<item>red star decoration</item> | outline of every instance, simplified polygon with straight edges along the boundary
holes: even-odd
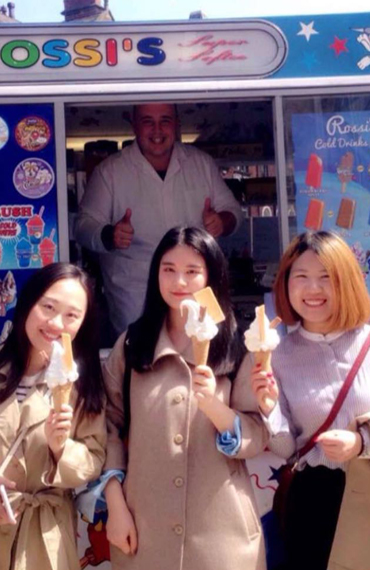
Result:
[[[334,49],[335,52],[337,57],[339,56],[341,52],[347,52],[349,51],[346,46],[348,39],[339,39],[336,35],[334,41],[330,46],[330,48]]]

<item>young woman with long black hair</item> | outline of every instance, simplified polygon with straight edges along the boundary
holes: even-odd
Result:
[[[79,570],[79,564],[76,545],[76,518],[72,496],[73,489],[99,476],[105,457],[106,434],[104,412],[104,389],[100,370],[92,294],[86,274],[77,267],[66,263],[54,263],[34,273],[22,288],[14,314],[13,327],[0,352],[0,473],[6,477],[10,502],[16,517],[16,524],[10,524],[5,509],[0,509],[0,569],[21,568],[29,570]],[[79,376],[72,389],[71,405],[63,404],[61,412],[54,412],[44,374],[52,352],[52,341],[60,342],[62,332],[69,333],[73,341],[73,350]],[[9,480],[17,486],[12,489]],[[19,445],[15,444],[20,435]]]
[[[161,241],[152,260],[143,316],[129,329],[129,351],[132,370],[130,397],[131,420],[125,446],[121,436],[127,429],[123,403],[123,381],[126,365],[124,354],[125,333],[119,338],[105,366],[105,378],[110,400],[107,410],[108,426],[107,468],[123,469],[126,474],[123,486],[115,479],[109,481],[106,491],[108,510],[107,535],[112,545],[111,552],[113,570],[226,570],[262,570],[266,567],[263,540],[250,482],[243,459],[259,454],[265,446],[266,433],[258,414],[249,412],[247,378],[237,375],[233,383],[229,379],[236,371],[244,352],[230,303],[226,261],[216,241],[202,229],[182,227],[170,230]],[[180,311],[180,302],[206,286],[211,286],[226,317],[210,347],[209,366],[194,366],[191,341],[185,334],[184,326],[186,318]]]

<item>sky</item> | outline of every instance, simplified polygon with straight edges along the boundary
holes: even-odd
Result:
[[[348,0],[336,0],[335,3],[328,0],[311,0],[297,10],[297,0],[287,0],[256,2],[252,0],[233,0],[229,2],[222,0],[109,0],[109,7],[116,21],[184,20],[188,19],[190,12],[201,10],[209,18],[261,17],[265,16],[319,14],[330,13],[369,12],[369,0],[353,0],[350,6]],[[60,14],[64,7],[63,0],[12,0],[15,4],[15,17],[23,23],[32,22],[60,22],[64,19]],[[7,0],[1,0],[0,4],[7,4]]]

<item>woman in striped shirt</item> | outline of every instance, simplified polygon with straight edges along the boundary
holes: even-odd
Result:
[[[15,483],[15,488],[8,485],[7,493],[16,518],[15,524],[11,524],[4,508],[0,508],[0,570],[21,567],[27,570],[78,570],[80,566],[76,547],[75,514],[72,497],[73,489],[99,476],[105,457],[106,433],[104,411],[104,392],[97,347],[92,292],[86,274],[77,267],[66,263],[56,263],[44,267],[32,275],[21,291],[15,311],[12,329],[0,351],[0,474]],[[53,342],[61,342],[61,333],[68,333],[71,337],[79,376],[72,389],[70,405],[63,404],[60,413],[53,410],[50,392],[45,379],[45,373],[52,350]]]
[[[284,338],[272,356],[273,375],[262,374],[256,366],[252,372],[252,386],[255,394],[264,389],[270,396],[260,408],[270,433],[269,449],[293,463],[297,460],[297,453],[324,422],[329,414],[348,373],[369,334],[370,300],[360,268],[354,255],[346,243],[336,235],[323,232],[305,233],[295,238],[283,256],[274,287],[277,313],[287,325],[296,325],[295,329]],[[370,459],[370,436],[369,423],[357,419],[370,411],[370,352],[368,352],[342,405],[330,428],[319,436],[313,448],[298,459],[296,470],[287,499],[286,524],[286,545],[289,570],[327,570],[346,483],[346,470],[351,459]],[[364,566],[347,563],[348,548],[359,529],[354,523],[352,538],[341,539],[342,556],[339,565],[329,567],[362,570],[369,567],[368,559]],[[370,525],[370,513],[359,525]]]

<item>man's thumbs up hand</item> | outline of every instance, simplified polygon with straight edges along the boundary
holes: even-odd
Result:
[[[131,226],[130,221],[132,213],[131,209],[126,209],[125,215],[123,217],[121,221],[121,222],[130,224]]]
[[[204,205],[203,216],[213,211],[211,205],[211,200],[208,196],[205,200]]]
[[[113,234],[114,248],[124,249],[128,248],[131,244],[133,237],[134,233],[134,229],[131,223],[132,210],[128,208],[125,213],[121,220],[115,225]]]
[[[213,209],[211,203],[211,198],[207,197],[204,203],[204,208],[202,214],[202,218],[204,227],[212,236],[216,238],[223,234],[224,229],[222,220],[218,213]]]

